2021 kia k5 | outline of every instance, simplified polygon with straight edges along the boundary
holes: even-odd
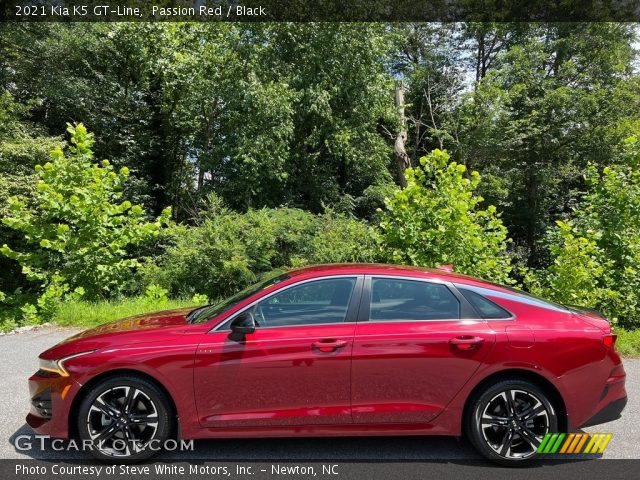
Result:
[[[218,304],[187,310],[167,311],[129,318],[85,331],[40,354],[40,370],[30,378],[31,408],[26,421],[36,432],[59,438],[78,437],[94,446],[92,452],[100,459],[125,463],[149,458],[157,449],[149,448],[175,436],[186,439],[211,438],[314,436],[465,435],[484,457],[506,464],[523,464],[533,458],[545,433],[572,430],[618,418],[626,402],[625,373],[609,322],[594,311],[554,304],[502,286],[445,271],[381,265],[349,264],[307,267],[268,279]]]

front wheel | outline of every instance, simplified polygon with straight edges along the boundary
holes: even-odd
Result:
[[[133,463],[149,458],[158,452],[169,437],[171,429],[170,407],[167,397],[156,385],[144,378],[132,375],[109,378],[95,386],[85,395],[78,412],[78,432],[82,440],[90,442],[92,455],[103,461],[123,463]]]
[[[545,392],[535,384],[524,380],[513,379],[501,381],[478,392],[471,401],[471,406],[466,421],[466,428],[469,439],[478,451],[488,459],[507,466],[518,466],[527,464],[536,454],[537,449],[546,434],[557,431],[558,423],[557,413]]]

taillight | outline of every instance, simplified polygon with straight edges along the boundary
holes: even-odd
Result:
[[[612,333],[610,333],[604,335],[602,340],[605,347],[613,349],[614,348],[617,337],[617,335]]]

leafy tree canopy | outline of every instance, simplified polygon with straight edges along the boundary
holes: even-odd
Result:
[[[407,188],[398,191],[388,200],[380,222],[382,248],[387,258],[394,263],[433,267],[443,264],[454,264],[456,271],[467,274],[506,283],[510,269],[510,259],[507,253],[507,231],[493,206],[482,207],[483,198],[474,193],[480,184],[480,174],[475,171],[468,173],[465,166],[449,160],[449,155],[445,151],[435,150],[430,154],[420,159],[420,166],[407,170]]]
[[[37,187],[27,206],[27,200],[14,196],[9,199],[9,214],[2,219],[3,224],[21,234],[29,248],[17,250],[3,244],[0,252],[19,263],[28,279],[37,282],[54,300],[70,290],[90,299],[117,294],[130,288],[131,271],[139,266],[139,260],[131,256],[130,248],[155,238],[171,212],[167,210],[155,221],[148,221],[143,207],[122,199],[122,189],[130,173],[125,166],[117,170],[106,160],[94,164],[92,148],[93,139],[82,124],[67,127],[72,139],[66,153],[60,147],[51,153],[51,161],[36,167]]]

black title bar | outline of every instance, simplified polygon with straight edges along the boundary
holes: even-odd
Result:
[[[550,0],[534,1],[512,0],[163,0],[36,0],[28,1],[0,0],[0,22],[32,22],[183,21],[239,21],[262,22],[281,21],[358,22],[441,22],[462,21],[495,22],[542,21],[548,22],[593,21],[640,22],[640,0]]]

